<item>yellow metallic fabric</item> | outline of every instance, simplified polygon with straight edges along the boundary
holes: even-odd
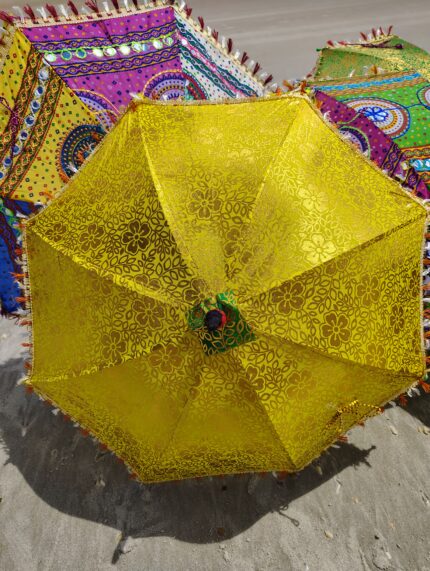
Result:
[[[424,207],[338,136],[305,96],[290,95],[242,102],[211,104],[166,104],[145,102],[128,111],[64,192],[50,207],[28,222],[26,236],[31,289],[34,353],[29,384],[117,453],[144,482],[238,472],[301,469],[356,422],[421,378],[423,373],[420,284],[423,231],[426,215]],[[207,354],[188,320],[189,311],[205,300],[227,291],[253,335],[226,351]]]
[[[76,159],[73,153],[79,143],[77,127],[84,126],[97,138],[101,138],[99,121],[72,92],[20,31],[9,27],[4,37],[5,43],[0,49],[0,124],[0,194],[9,198],[44,204],[48,202],[50,194],[61,189],[67,176],[62,165],[64,161],[73,163]],[[14,141],[12,124],[12,112],[19,123]],[[12,144],[16,148],[11,166],[5,166],[10,159]]]

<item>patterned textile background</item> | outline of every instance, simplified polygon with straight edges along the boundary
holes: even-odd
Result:
[[[59,190],[93,150],[104,135],[104,131],[96,118],[90,111],[70,90],[57,74],[44,62],[42,57],[19,30],[13,32],[9,29],[0,48],[0,273],[0,304],[2,311],[8,313],[16,310],[20,305],[16,300],[20,290],[10,272],[19,272],[15,260],[20,238],[19,217],[25,217],[36,209],[36,205],[46,204],[52,194]]]
[[[144,9],[122,15],[98,16],[89,20],[83,16],[73,23],[62,22],[49,24],[37,23],[22,29],[26,35],[58,73],[89,107],[99,114],[104,124],[109,127],[124,107],[129,103],[131,93],[141,92],[147,97],[154,99],[170,99],[182,96],[192,99],[210,99],[228,97],[262,95],[264,86],[212,40],[202,33],[198,25],[183,12],[171,6],[157,9]],[[24,26],[32,24],[30,19]]]
[[[314,84],[315,88],[344,103],[354,110],[362,113],[394,141],[403,152],[404,157],[426,183],[430,186],[430,82],[417,72],[406,72],[378,75],[371,77],[355,77],[338,80],[318,82]]]

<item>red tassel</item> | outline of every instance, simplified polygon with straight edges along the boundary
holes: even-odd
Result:
[[[118,0],[111,0],[112,3],[115,9],[118,13],[120,12],[119,8],[119,4]]]
[[[76,6],[72,0],[68,0],[68,5],[73,14],[78,17],[79,16],[79,12]]]
[[[24,364],[24,368],[28,370],[31,370],[32,368],[32,366],[30,362],[25,362]]]
[[[58,14],[56,9],[55,6],[48,4],[45,5],[45,6],[47,10],[51,15],[54,19],[56,21],[58,21]]]
[[[138,0],[132,0],[134,6],[137,11],[139,9]]]
[[[407,398],[404,394],[399,396],[399,402],[400,406],[405,407],[407,406],[408,402]]]
[[[360,32],[360,34],[361,38],[365,41],[367,41],[367,35],[362,32]]]
[[[13,24],[14,22],[13,17],[4,11],[1,11],[0,9],[0,19],[9,24]]]
[[[338,440],[342,442],[348,442],[348,437],[346,435],[342,435],[340,436],[339,436]]]
[[[94,12],[98,14],[100,13],[99,8],[97,4],[97,0],[85,0],[85,5]]]
[[[259,63],[257,62],[254,67],[253,72],[254,75],[258,73],[260,71],[261,67]]]
[[[70,416],[66,415],[68,414],[63,414],[62,417],[64,421],[69,421],[71,420]]]
[[[230,54],[232,52],[233,46],[233,41],[230,37],[227,41],[227,52]]]
[[[137,474],[133,473],[129,474],[129,479],[132,480],[136,480],[137,478]]]
[[[213,31],[212,29],[212,37],[216,40],[214,41],[218,41],[219,36],[219,32],[214,29]]]
[[[20,248],[16,248],[15,251],[16,256],[22,256],[23,252],[24,251]]]
[[[376,31],[373,27],[371,31],[373,36],[376,40],[377,35]]]
[[[184,10],[187,18],[189,18],[191,16],[192,12],[192,8],[191,8],[186,5],[185,4]]]
[[[30,385],[26,385],[25,387],[25,391],[30,394],[34,392],[34,390],[32,386]]]
[[[282,472],[277,472],[277,476],[278,480],[285,480],[287,478],[288,474],[288,472],[286,471],[280,471]]]
[[[387,31],[387,34],[388,36],[391,35],[393,29],[393,25],[390,25]]]
[[[25,342],[25,343],[20,344],[24,347],[32,347],[33,345],[34,344],[30,343]]]
[[[334,47],[334,42],[332,40],[328,40],[327,43],[327,45],[331,46],[329,47]]]
[[[204,28],[205,26],[203,17],[199,16],[198,19],[199,25],[200,23],[201,31],[204,31]]]
[[[90,434],[88,430],[84,429],[81,429],[80,432],[84,437],[90,436],[88,435]]]
[[[264,82],[264,86],[268,85],[273,79],[273,75],[269,75]]]
[[[426,393],[430,393],[430,384],[424,381],[422,381],[421,380],[420,385]]]
[[[23,8],[24,12],[28,15],[33,22],[36,22],[36,18],[35,14],[33,10],[30,5],[25,5]]]
[[[244,52],[242,55],[241,60],[240,60],[242,65],[244,65],[245,64],[248,59],[249,61],[249,57],[247,53],[248,52]]]
[[[32,325],[32,321],[28,320],[23,320],[19,322],[19,326],[27,326]]]

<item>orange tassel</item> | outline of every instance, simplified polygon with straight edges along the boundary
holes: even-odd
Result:
[[[32,325],[32,321],[26,320],[24,320],[18,323],[19,326],[23,326]]]
[[[421,382],[420,380],[420,385],[426,393],[430,393],[430,384],[422,380]]]
[[[88,430],[84,429],[81,429],[80,431],[82,435],[86,437],[90,435],[88,434],[90,434]]]
[[[348,437],[346,435],[342,435],[340,436],[339,436],[338,440],[342,442],[348,442]]]
[[[28,301],[28,297],[17,297],[15,298],[18,303],[24,303]]]
[[[34,344],[30,343],[24,342],[26,343],[21,343],[21,346],[24,347],[32,347],[33,345]]]
[[[30,362],[25,362],[24,364],[24,368],[28,369],[26,370],[31,370],[32,366]]]
[[[42,191],[39,193],[41,196],[45,196],[52,200],[54,197],[55,196],[51,193],[47,191]]]
[[[405,407],[406,407],[408,403],[408,399],[407,399],[406,395],[402,394],[404,395],[400,395],[399,400],[399,402],[400,406]]]
[[[15,278],[16,279],[22,279],[28,276],[24,273],[19,273],[11,272],[11,276]]]

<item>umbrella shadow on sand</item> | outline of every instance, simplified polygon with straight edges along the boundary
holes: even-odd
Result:
[[[128,479],[128,472],[111,454],[101,451],[90,438],[86,438],[60,415],[53,415],[51,407],[42,404],[35,395],[26,394],[22,387],[16,387],[16,382],[22,375],[22,359],[13,359],[0,368],[0,432],[8,454],[7,462],[14,464],[37,495],[54,508],[68,514],[110,526],[119,530],[123,538],[113,553],[113,563],[117,560],[122,552],[125,538],[168,536],[192,543],[210,543],[230,538],[246,530],[267,513],[277,511],[290,520],[292,525],[300,526],[300,522],[288,515],[288,507],[290,503],[314,489],[346,468],[368,462],[369,453],[375,448],[360,449],[351,444],[341,443],[327,452],[315,463],[298,474],[279,480],[270,475],[264,477],[254,474],[199,479],[174,483],[142,485]]]
[[[422,394],[418,397],[409,399],[407,408],[405,410],[419,420],[423,424],[430,428],[430,394]]]

